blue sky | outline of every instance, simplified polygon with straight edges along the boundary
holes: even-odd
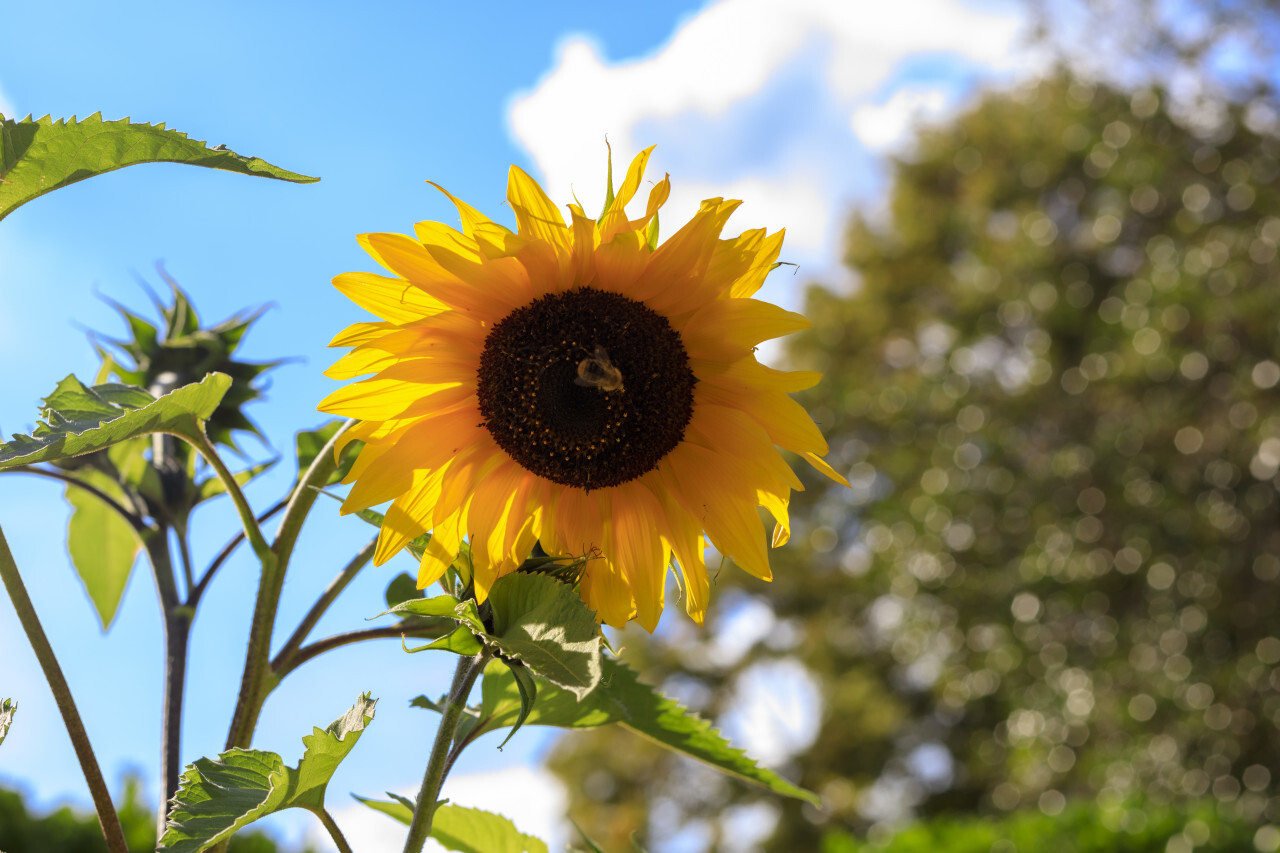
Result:
[[[771,278],[764,296],[797,308],[804,283],[819,277],[840,286],[838,235],[847,212],[876,205],[886,152],[900,151],[912,115],[937,116],[953,110],[983,81],[1005,81],[1025,67],[1017,49],[1018,18],[1010,3],[917,0],[891,8],[851,0],[663,2],[627,7],[596,3],[383,3],[364,11],[339,3],[104,4],[19,4],[6,12],[6,44],[0,55],[0,112],[163,122],[192,136],[323,179],[305,187],[174,165],[136,166],[37,199],[0,223],[0,431],[29,430],[40,399],[68,372],[90,379],[97,363],[83,330],[119,331],[118,320],[99,294],[142,309],[147,300],[135,277],[157,284],[158,261],[192,294],[205,320],[216,321],[246,307],[271,304],[242,349],[248,359],[294,358],[273,373],[267,402],[250,409],[275,448],[289,451],[294,431],[322,422],[314,405],[336,386],[320,373],[337,355],[324,346],[337,330],[366,318],[328,283],[340,271],[376,269],[353,239],[365,231],[408,231],[420,219],[457,220],[428,178],[501,220],[507,167],[514,162],[543,180],[553,199],[597,205],[603,190],[606,133],[621,164],[647,144],[659,143],[649,177],[671,172],[674,193],[662,220],[669,231],[705,196],[724,195],[747,201],[728,229],[788,226],[783,258],[800,263],[800,275]],[[8,474],[0,477],[0,520],[65,669],[108,778],[138,771],[154,793],[159,722],[160,632],[154,591],[146,570],[134,574],[115,625],[104,637],[64,553],[66,505],[57,485]],[[367,849],[381,849],[379,816],[345,810],[345,794],[410,789],[419,777],[436,718],[406,706],[411,696],[444,690],[452,662],[444,655],[404,655],[393,642],[335,653],[292,674],[267,707],[254,744],[297,760],[301,736],[335,718],[365,689],[381,699],[377,718],[331,787],[331,802]],[[64,731],[8,602],[0,600],[0,694],[22,703],[14,728],[0,752],[0,784],[22,787],[38,807],[88,800]],[[194,628],[184,762],[220,749],[236,689],[255,581],[250,559],[230,563],[207,595]],[[280,625],[285,632],[371,530],[321,504],[306,531],[285,591]],[[520,802],[502,803],[503,788],[524,788],[547,736],[525,731],[500,753],[483,741],[455,769],[456,798],[469,785],[496,810],[519,811]],[[400,558],[364,574],[317,632],[356,628],[379,610],[386,581],[412,564]],[[195,538],[197,562],[208,560],[235,527],[227,507],[209,509]],[[287,461],[248,492],[257,507],[269,506],[293,475]],[[302,814],[272,823],[295,839],[311,819]],[[272,455],[248,440],[251,457]]]

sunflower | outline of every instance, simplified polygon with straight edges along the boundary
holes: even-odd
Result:
[[[776,262],[784,233],[753,229],[729,240],[719,236],[739,200],[707,199],[685,227],[657,246],[657,216],[671,189],[667,176],[651,189],[643,217],[629,219],[625,209],[640,186],[652,147],[636,156],[615,196],[611,188],[598,221],[569,203],[569,223],[525,171],[511,167],[507,195],[519,229],[504,228],[437,186],[458,207],[462,232],[438,222],[419,222],[413,235],[363,234],[358,241],[393,277],[357,271],[338,275],[334,286],[382,321],[359,323],[340,333],[330,345],[354,348],[326,373],[339,381],[373,374],[326,397],[320,410],[360,420],[344,436],[365,443],[349,474],[343,513],[389,502],[373,561],[380,565],[425,531],[432,533],[417,575],[420,589],[438,581],[466,540],[471,547],[476,598],[483,602],[496,579],[519,568],[537,544],[549,555],[589,555],[580,582],[581,595],[604,623],[619,627],[633,618],[651,632],[661,616],[667,567],[679,568],[688,614],[701,623],[710,595],[704,552],[708,542],[756,578],[771,579],[760,506],[774,518],[773,546],[788,541],[790,490],[803,487],[776,447],[788,448],[837,483],[845,480],[821,459],[827,445],[807,413],[787,395],[815,384],[819,373],[777,371],[756,361],[755,345],[809,326],[805,317],[751,298]]]

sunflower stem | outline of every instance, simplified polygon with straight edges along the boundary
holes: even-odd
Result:
[[[289,561],[306,517],[316,500],[320,490],[337,467],[332,451],[337,440],[353,422],[349,420],[321,449],[292,492],[273,544],[261,551],[254,537],[255,530],[260,541],[261,534],[246,503],[241,519],[248,517],[246,532],[263,567],[250,632],[241,686],[226,743],[226,749],[250,747],[259,714],[268,696],[280,679],[273,673],[270,658],[271,643],[279,601]],[[235,486],[235,494],[239,494],[238,486],[229,481],[228,490]]]
[[[162,797],[157,816],[158,838],[163,836],[167,820],[167,804],[177,791],[180,782],[182,716],[192,611],[179,602],[172,558],[169,548],[168,527],[161,526],[147,531],[142,537],[156,583],[162,611],[165,646],[161,748],[161,771]]]
[[[477,677],[483,670],[490,656],[486,651],[473,657],[460,657],[449,693],[441,710],[441,720],[416,802],[413,816],[403,853],[420,853],[430,833],[434,815],[438,806],[439,794],[451,763],[450,758],[451,747],[461,721],[468,697]]]
[[[104,778],[66,680],[24,585],[2,529],[0,529],[0,576],[48,683],[67,730],[91,794],[107,846],[110,853],[129,853],[121,825]]]

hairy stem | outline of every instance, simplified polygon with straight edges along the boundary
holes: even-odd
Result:
[[[112,853],[129,853],[119,819],[66,680],[24,585],[2,530],[0,530],[0,577],[12,602],[20,622],[37,657],[63,719],[90,791],[108,849]]]
[[[280,596],[289,562],[303,523],[319,492],[337,466],[332,452],[335,442],[353,422],[348,421],[322,448],[293,491],[273,545],[261,551],[252,531],[246,526],[249,539],[262,563],[262,572],[251,627],[240,691],[226,742],[226,748],[249,747],[258,717],[267,697],[278,681],[270,667],[270,648]]]
[[[483,652],[475,657],[460,657],[451,687],[441,710],[441,720],[416,802],[413,816],[403,853],[420,853],[430,832],[440,793],[448,769],[451,746],[462,718],[467,698],[476,679],[488,661],[488,654]]]

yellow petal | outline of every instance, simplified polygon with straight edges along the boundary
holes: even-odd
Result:
[[[665,577],[670,555],[663,545],[658,526],[663,514],[657,501],[645,487],[636,481],[612,490],[611,523],[607,529],[606,556],[618,566],[627,580],[635,604],[637,621],[650,633],[655,629],[662,612]]]
[[[332,280],[333,286],[358,305],[385,320],[398,324],[407,323],[440,313],[448,308],[445,304],[404,279],[386,277],[372,273],[358,272],[348,272],[337,276]]]
[[[803,315],[788,311],[770,303],[752,299],[719,299],[705,305],[694,313],[680,331],[689,358],[728,362],[735,361],[749,355],[756,344],[807,328],[811,324]]]
[[[520,236],[530,237],[550,245],[559,257],[567,258],[569,253],[568,230],[557,207],[547,196],[540,186],[520,168],[513,165],[509,172],[507,198],[516,216]]]

